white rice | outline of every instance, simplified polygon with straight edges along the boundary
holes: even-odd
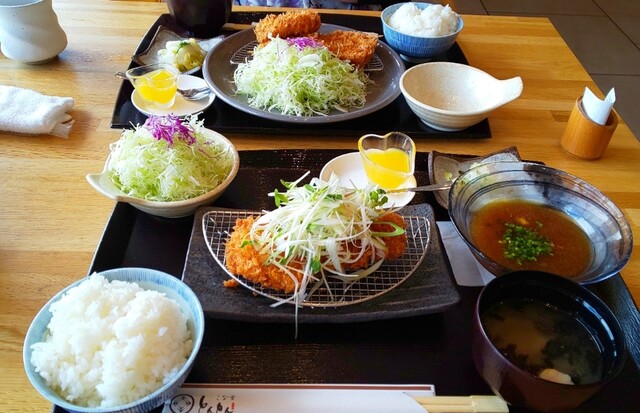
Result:
[[[143,290],[138,284],[119,281],[110,282],[100,275],[94,274],[79,285],[71,289],[59,300],[50,306],[52,317],[48,327],[49,333],[44,342],[32,345],[31,363],[51,388],[68,401],[76,405],[92,407],[110,407],[130,403],[155,391],[172,378],[184,364],[192,348],[193,343],[187,327],[187,318],[175,301],[156,291]]]
[[[431,5],[422,10],[412,3],[405,3],[396,10],[390,17],[388,21],[389,26],[402,33],[420,37],[430,37],[447,35],[456,31],[458,19],[457,14],[451,9],[449,5],[444,6],[437,4]]]

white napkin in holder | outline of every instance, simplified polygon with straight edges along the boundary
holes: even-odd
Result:
[[[581,159],[594,160],[603,156],[616,129],[618,122],[617,114],[612,109],[615,99],[615,93],[613,89],[609,92],[604,100],[599,99],[586,87],[585,93],[576,100],[564,132],[561,138],[561,145],[567,152]]]
[[[48,96],[32,90],[18,87],[0,85],[0,130],[34,135],[41,134],[48,134],[67,139],[74,121],[67,112],[73,108],[74,98],[67,97]]]
[[[587,86],[582,99],[582,107],[587,117],[597,124],[604,126],[607,122],[616,99],[614,87],[606,95],[604,100],[599,99]]]

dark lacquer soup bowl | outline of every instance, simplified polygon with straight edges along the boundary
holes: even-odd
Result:
[[[592,185],[577,177],[557,169],[540,164],[524,162],[494,162],[471,168],[456,178],[449,193],[448,210],[453,224],[480,263],[496,276],[513,271],[528,270],[541,271],[561,275],[582,284],[601,281],[619,272],[629,260],[633,245],[633,238],[630,226],[623,213],[609,198]]]
[[[626,357],[625,337],[615,316],[599,298],[584,287],[561,276],[531,271],[517,271],[494,279],[482,290],[477,300],[473,322],[472,341],[473,360],[478,371],[494,392],[510,404],[543,412],[560,412],[575,408],[591,397],[616,376],[622,370]]]

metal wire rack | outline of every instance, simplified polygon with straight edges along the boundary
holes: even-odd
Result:
[[[297,304],[307,307],[333,307],[344,306],[363,302],[375,298],[392,290],[410,277],[425,257],[430,239],[430,224],[427,217],[413,216],[403,216],[408,225],[406,229],[408,244],[404,254],[399,260],[386,261],[373,273],[355,282],[346,282],[326,277],[326,285],[313,290],[309,287],[310,292],[303,301]],[[228,271],[225,264],[225,251],[227,241],[237,219],[243,219],[252,216],[260,216],[259,212],[230,210],[214,210],[204,213],[202,221],[202,229],[205,242],[212,256],[227,274],[243,286],[258,294],[272,299],[276,301],[289,300],[292,295],[283,292],[264,288]]]
[[[230,60],[231,64],[237,64],[244,63],[251,59],[253,55],[254,48],[258,45],[258,41],[253,41],[246,44],[238,50],[232,55]],[[364,70],[369,72],[380,71],[384,70],[384,65],[381,59],[375,53],[370,61],[365,65]]]

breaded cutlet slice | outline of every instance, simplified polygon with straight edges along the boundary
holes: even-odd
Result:
[[[258,43],[262,44],[268,42],[270,37],[279,37],[283,39],[288,38],[306,36],[311,34],[319,30],[321,25],[321,20],[320,15],[317,11],[309,10],[293,10],[280,14],[269,14],[259,21],[254,30]]]
[[[355,31],[348,31],[339,30],[324,34],[317,33],[312,37],[320,42],[339,58],[343,60],[348,60],[352,64],[362,68],[370,61],[373,56],[378,43],[378,35],[374,33]]]
[[[255,220],[254,216],[243,219],[238,218],[226,246],[225,253],[225,262],[229,271],[265,288],[268,288],[289,293],[295,291],[296,287],[296,283],[291,276],[281,269],[274,265],[263,265],[268,257],[260,253],[251,245],[245,245],[245,241],[249,240],[251,228]],[[302,278],[302,274],[294,274],[299,282]]]
[[[274,265],[264,265],[268,257],[258,252],[252,244],[245,244],[250,238],[250,232],[255,220],[254,216],[243,219],[237,219],[234,227],[226,244],[225,255],[225,264],[229,271],[263,287],[290,293],[295,291],[297,285],[302,279],[303,269],[306,263],[294,262],[288,265],[293,268],[288,272]],[[386,247],[384,253],[386,259],[394,260],[400,258],[404,253],[407,246],[407,238],[406,234],[383,238]],[[407,225],[404,218],[396,213],[388,213],[372,224],[371,230],[378,232],[393,232],[393,227],[388,223],[393,223],[405,229]],[[371,266],[373,250],[370,246],[363,253],[358,261],[343,264],[343,271],[354,271]],[[355,255],[361,253],[361,246],[352,243],[341,246]],[[237,285],[235,282],[225,282],[225,286],[231,287]]]

